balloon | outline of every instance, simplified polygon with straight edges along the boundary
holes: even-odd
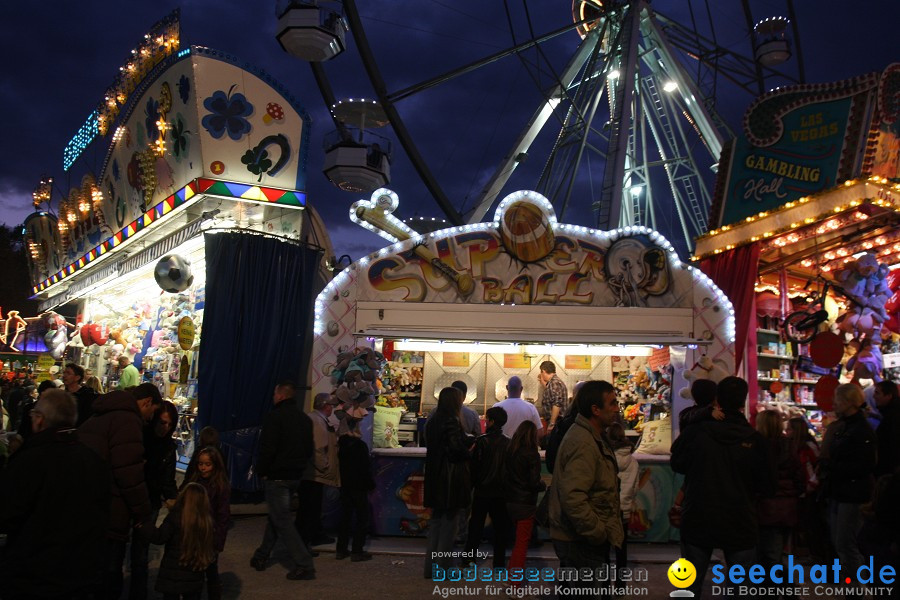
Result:
[[[823,375],[817,382],[814,388],[814,398],[816,403],[821,410],[826,411],[832,410],[833,406],[834,393],[836,388],[839,384],[839,380],[834,375]]]
[[[888,320],[882,325],[893,333],[900,334],[900,318],[898,318],[898,314],[892,314]]]
[[[900,290],[898,290],[888,299],[884,306],[884,307],[888,314],[896,313],[900,307]]]
[[[841,337],[831,332],[823,332],[818,334],[814,340],[809,344],[809,353],[815,365],[829,369],[834,367],[839,364],[844,352],[844,346]]]
[[[888,286],[890,290],[895,291],[900,287],[900,269],[894,269],[889,272],[886,279]]]

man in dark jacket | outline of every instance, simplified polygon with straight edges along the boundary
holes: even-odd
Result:
[[[857,536],[862,524],[861,505],[871,500],[874,483],[874,473],[877,462],[877,444],[876,437],[861,408],[866,403],[861,389],[856,384],[842,384],[835,389],[834,402],[834,412],[838,419],[829,425],[824,435],[820,460],[818,468],[823,494],[829,501],[829,523],[832,542],[840,560],[842,573],[854,577],[864,560],[859,548]]]
[[[77,417],[76,427],[80,426],[91,416],[93,403],[97,396],[96,392],[92,389],[83,385],[85,372],[82,367],[74,363],[67,363],[62,374],[62,379],[65,389],[75,397],[77,403],[78,419]]]
[[[93,405],[94,413],[78,430],[79,438],[108,464],[112,473],[112,496],[107,534],[106,579],[102,597],[116,599],[121,595],[123,583],[123,566],[127,542],[132,526],[140,526],[147,521],[152,511],[144,475],[143,424],[151,421],[162,402],[158,389],[154,385],[146,383],[126,391],[114,391],[99,397]]]
[[[0,531],[9,534],[0,565],[3,598],[85,598],[100,586],[102,580],[106,525],[109,507],[109,468],[89,449],[79,442],[75,430],[76,402],[64,389],[46,391],[32,412],[34,433],[14,456],[0,478]]]
[[[671,447],[671,467],[676,472],[685,474],[681,535],[683,557],[695,566],[697,577],[690,590],[699,598],[713,549],[723,549],[728,566],[736,564],[747,566],[755,563],[758,532],[755,505],[758,496],[771,496],[774,492],[774,479],[770,470],[762,467],[769,464],[768,451],[762,436],[748,423],[742,411],[746,400],[748,389],[746,381],[734,376],[723,379],[717,386],[717,400],[725,416],[723,420],[701,421],[685,429]]]
[[[509,444],[509,439],[503,435],[502,428],[508,419],[505,410],[500,407],[492,407],[486,411],[486,432],[476,439],[472,452],[472,482],[474,489],[474,495],[469,523],[466,550],[473,558],[481,540],[486,516],[490,515],[494,533],[493,548],[493,568],[505,568],[506,564],[505,556],[511,524],[505,502],[503,481],[505,452]]]
[[[312,423],[309,417],[299,409],[294,399],[295,387],[293,383],[285,381],[276,385],[273,396],[274,408],[263,418],[256,472],[264,482],[268,514],[267,525],[263,539],[250,561],[251,566],[259,571],[263,570],[276,542],[280,538],[285,545],[294,564],[294,568],[286,574],[289,580],[315,580],[315,569],[312,555],[297,530],[290,509],[291,496],[298,490],[303,473],[314,452]]]

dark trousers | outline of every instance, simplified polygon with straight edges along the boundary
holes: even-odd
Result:
[[[622,521],[624,536],[621,547],[615,549],[615,560],[617,569],[621,569],[627,567],[627,553],[628,531],[628,520],[622,515]]]
[[[504,498],[495,498],[483,497],[475,495],[473,501],[468,528],[468,535],[466,545],[466,550],[474,555],[482,539],[486,516],[490,516],[494,533],[493,546],[494,551],[493,562],[493,568],[506,568],[506,551],[508,546],[509,534],[511,523]]]
[[[199,593],[181,594],[163,594],[163,600],[199,600],[202,594],[198,592]]]
[[[554,548],[560,563],[560,568],[571,568],[578,569],[587,568],[595,570],[608,563],[610,544],[606,543],[597,545],[583,541],[567,541],[553,540]],[[591,589],[595,588],[602,591],[598,594],[580,595],[575,593],[567,594],[571,597],[606,598],[610,595],[603,592],[603,587],[611,584],[606,582],[601,585],[592,583],[589,587],[577,581],[562,584],[571,589]]]
[[[148,582],[149,542],[138,535],[132,534],[130,553],[130,569],[131,573],[128,600],[146,600],[148,597]],[[147,520],[151,523],[155,524],[160,510],[156,509]]]
[[[205,572],[205,578],[207,586],[207,596],[208,600],[217,600],[221,598],[221,582],[218,567],[218,554],[215,560],[208,566]]]
[[[307,546],[313,546],[323,536],[322,521],[322,503],[324,488],[324,484],[314,481],[301,480],[298,492],[298,508],[295,521],[297,529]]]
[[[695,598],[700,598],[706,574],[708,569],[711,556],[714,548],[695,546],[681,540],[682,556],[693,564],[696,571],[696,580],[688,589],[694,593]],[[755,563],[757,556],[756,546],[748,549],[735,550],[723,549],[728,570],[733,565],[741,565],[745,568],[745,572]],[[735,595],[737,590],[730,586],[726,595]]]
[[[349,489],[342,487],[340,491],[341,516],[337,540],[336,552],[346,552],[351,539],[352,530],[352,541],[351,552],[356,553],[363,552],[368,526],[369,511],[368,492],[363,489]]]
[[[101,598],[108,600],[119,600],[123,590],[124,581],[123,568],[125,559],[127,542],[124,540],[118,540],[106,539],[105,569],[103,585],[103,589],[101,593]]]

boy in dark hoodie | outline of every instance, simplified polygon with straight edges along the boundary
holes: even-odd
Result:
[[[704,420],[686,428],[674,442],[671,449],[671,466],[674,471],[685,475],[684,496],[681,531],[682,556],[695,566],[697,577],[690,590],[699,598],[713,549],[722,548],[729,569],[736,564],[748,566],[756,562],[756,550],[758,534],[755,505],[759,496],[774,495],[774,474],[759,466],[769,464],[767,445],[761,435],[749,423],[742,412],[749,388],[743,379],[732,376],[718,382],[716,396],[725,418],[721,420]]]
[[[466,547],[467,552],[474,557],[482,537],[486,516],[490,515],[494,533],[493,545],[494,549],[493,568],[506,568],[506,551],[511,523],[507,510],[503,485],[504,462],[506,451],[510,440],[503,435],[502,430],[507,421],[507,412],[501,407],[492,407],[486,411],[486,433],[476,438],[472,453],[471,469],[474,493]]]

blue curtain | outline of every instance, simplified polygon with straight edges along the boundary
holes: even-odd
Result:
[[[251,468],[255,458],[259,427],[265,413],[271,409],[273,388],[278,380],[291,379],[298,385],[298,397],[306,386],[311,341],[316,272],[323,252],[319,249],[253,234],[223,233],[205,234],[206,276],[206,299],[199,357],[199,427],[212,426],[219,430],[232,484],[235,489],[253,491],[259,487]]]

